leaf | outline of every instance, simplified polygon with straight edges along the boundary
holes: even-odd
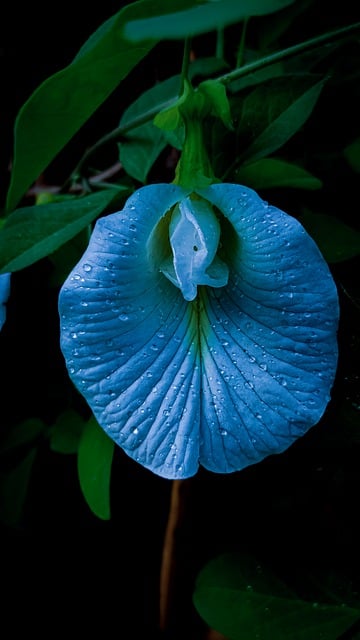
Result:
[[[27,444],[37,439],[40,434],[44,432],[45,428],[45,424],[39,419],[34,418],[26,420],[13,426],[6,435],[0,445],[0,453],[2,454],[12,450],[25,444]]]
[[[69,454],[77,453],[79,447],[80,439],[84,430],[86,423],[80,415],[74,411],[70,410],[62,413],[57,419],[52,429],[50,439],[50,448],[58,453]]]
[[[47,256],[76,235],[102,213],[111,202],[120,193],[118,188],[104,190],[87,196],[82,196],[66,201],[32,206],[17,209],[8,217],[6,223],[0,230],[0,269],[2,273],[20,270]]]
[[[309,190],[313,190],[321,188],[322,182],[303,168],[297,165],[275,158],[264,158],[251,163],[242,165],[234,173],[237,181],[256,190],[281,187],[289,187]]]
[[[271,154],[282,146],[299,130],[309,117],[318,99],[325,82],[324,78],[309,87],[309,77],[284,78],[261,85],[251,92],[244,100],[240,123],[239,134],[251,136],[251,142],[241,156],[242,161],[254,161]]]
[[[214,2],[205,2],[197,6],[184,10],[168,12],[163,15],[157,15],[144,19],[137,19],[128,22],[125,28],[125,34],[132,42],[140,42],[148,38],[169,39],[178,39],[201,34],[221,28],[240,21],[250,16],[265,15],[279,10],[290,4],[295,0],[242,0],[241,4],[230,0],[218,0]]]
[[[125,140],[119,144],[120,160],[126,172],[131,176],[140,182],[145,183],[149,171],[161,152],[167,144],[167,142],[162,131],[156,126],[151,121],[130,131],[126,136]],[[180,76],[177,75],[155,85],[150,89],[142,94],[134,103],[132,103],[124,113],[120,121],[120,126],[124,126],[139,116],[159,105],[159,109],[166,103],[176,99],[180,88]]]
[[[126,6],[103,24],[97,30],[82,47],[72,63],[47,79],[38,87],[19,111],[15,124],[15,142],[13,166],[7,200],[7,210],[12,210],[28,188],[78,130],[128,74],[149,52],[156,43],[154,38],[139,46],[128,41],[124,35],[123,26],[130,20],[136,18],[148,18],[166,7],[168,0],[139,0]],[[172,5],[174,10],[188,4],[185,0],[173,0]]]
[[[300,221],[318,245],[325,259],[330,263],[335,263],[350,259],[360,254],[360,232],[343,223],[335,217],[325,214],[319,214],[306,210],[300,217]]]
[[[282,640],[317,640],[334,640],[360,617],[360,607],[352,608],[345,605],[323,604],[301,600],[266,567],[246,555],[233,553],[223,555],[209,562],[202,570],[198,576],[193,597],[194,604],[199,614],[211,628],[223,634],[230,640]]]
[[[0,480],[0,520],[9,525],[14,525],[20,520],[28,489],[29,481],[36,455],[37,450],[34,446],[24,457],[19,464],[6,473],[2,473]]]
[[[80,442],[78,453],[78,473],[81,490],[88,505],[94,514],[98,517],[105,520],[110,519],[110,484],[111,470],[114,448],[114,443],[105,433],[98,424],[93,416],[88,422],[83,432]]]

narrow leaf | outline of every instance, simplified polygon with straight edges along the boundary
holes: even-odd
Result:
[[[114,443],[99,426],[95,418],[91,418],[84,429],[80,442],[78,453],[78,473],[81,489],[85,499],[89,507],[96,516],[105,520],[110,519],[110,486],[111,470],[114,448]]]
[[[120,191],[116,188],[95,193],[88,196],[83,196],[66,201],[21,208],[14,211],[8,218],[5,224],[0,230],[0,269],[2,273],[20,270],[47,256],[76,235],[102,213]]]
[[[125,34],[132,42],[137,42],[151,38],[158,38],[177,39],[204,33],[221,28],[240,21],[250,16],[256,16],[270,14],[291,4],[295,0],[243,0],[239,4],[232,0],[219,0],[215,2],[206,2],[185,10],[169,13],[168,8],[165,15],[156,15],[147,19],[137,19],[130,21],[125,27]]]
[[[249,164],[245,164],[238,168],[234,173],[237,182],[243,184],[256,190],[283,187],[289,187],[308,190],[313,190],[321,188],[322,182],[303,168],[297,165],[275,158],[264,158]]]
[[[318,638],[325,640],[335,640],[360,617],[360,608],[352,608],[344,604],[336,605],[305,601],[297,598],[287,586],[274,576],[268,568],[241,554],[226,554],[210,562],[199,574],[193,599],[197,611],[210,627],[222,633],[230,640],[253,640],[257,638],[264,640],[289,640],[306,640]]]
[[[292,82],[288,79],[283,79],[276,84],[268,83],[255,89],[244,102],[244,106],[241,116],[242,126],[246,125],[248,132],[255,132],[253,139],[242,155],[242,160],[254,161],[271,154],[284,145],[303,125],[309,117],[318,99],[325,82],[324,78],[304,90],[304,80],[307,85],[309,80],[295,78]]]

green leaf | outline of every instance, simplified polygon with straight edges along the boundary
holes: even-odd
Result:
[[[318,245],[325,259],[330,263],[335,263],[350,259],[360,254],[360,233],[331,215],[315,213],[307,210],[298,218],[302,224]]]
[[[72,63],[47,79],[37,88],[20,110],[16,119],[14,136],[15,141],[13,166],[7,200],[7,209],[12,210],[31,184],[49,164],[63,147],[128,74],[149,52],[156,43],[156,39],[150,34],[150,40],[141,45],[130,43],[124,35],[124,27],[128,21],[137,18],[147,19],[165,8],[168,0],[139,0],[126,6],[103,24],[97,30],[82,47]],[[173,0],[172,5],[175,10],[183,7],[185,1]]]
[[[78,473],[81,489],[88,506],[97,517],[106,520],[110,519],[110,486],[111,470],[114,448],[114,443],[106,434],[98,424],[93,416],[88,422],[82,434],[78,452]]]
[[[347,161],[350,166],[355,172],[360,173],[360,137],[353,141],[353,142],[346,146],[343,152],[345,157]]]
[[[39,419],[31,419],[31,418],[19,423],[13,425],[0,444],[0,453],[2,454],[11,451],[16,448],[34,441],[45,431],[46,427],[44,423]]]
[[[50,449],[58,453],[71,454],[78,452],[81,437],[86,425],[86,422],[77,412],[70,410],[62,413],[57,419],[51,430],[50,443]]]
[[[345,605],[322,604],[298,599],[287,586],[275,577],[269,569],[243,554],[226,554],[209,562],[199,574],[193,596],[194,605],[200,615],[210,627],[225,635],[230,640],[290,640],[317,640],[334,640],[360,617],[360,608],[352,608]]]
[[[27,453],[20,463],[7,472],[2,472],[0,479],[0,520],[9,525],[13,525],[17,524],[21,517],[22,512],[27,494],[29,482],[37,451],[35,447]]]
[[[120,157],[120,161],[128,174],[140,182],[145,183],[149,171],[161,152],[167,144],[167,142],[162,131],[152,122],[148,122],[130,131],[119,145]],[[159,105],[159,109],[168,102],[176,100],[180,86],[180,76],[177,75],[160,82],[145,92],[133,103],[128,108],[124,113],[120,121],[120,126],[125,126],[130,122]]]
[[[308,190],[313,190],[321,188],[322,182],[303,168],[297,165],[275,158],[263,158],[252,163],[243,165],[234,172],[237,182],[257,190],[282,187],[289,187]]]
[[[82,196],[65,201],[20,208],[11,213],[7,219],[5,224],[0,230],[0,272],[4,273],[20,270],[49,255],[77,234],[99,216],[119,193],[119,188],[111,188],[86,196]]]
[[[252,138],[250,143],[241,156],[242,161],[254,161],[271,154],[282,146],[299,130],[309,117],[318,99],[325,82],[323,78],[309,87],[309,77],[305,77],[283,78],[262,84],[250,93],[243,102],[239,133]]]
[[[243,0],[238,3],[233,0],[218,0],[214,2],[206,2],[191,8],[174,12],[164,8],[163,13],[166,15],[155,15],[146,19],[137,19],[130,21],[125,27],[125,34],[132,42],[140,42],[148,38],[169,39],[178,39],[196,35],[222,28],[251,16],[265,15],[280,10],[295,1],[293,0]]]

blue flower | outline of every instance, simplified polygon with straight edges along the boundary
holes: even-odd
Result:
[[[122,211],[98,219],[87,250],[60,290],[61,346],[72,381],[85,398],[103,429],[127,454],[158,475],[168,478],[185,478],[195,474],[200,464],[213,472],[226,473],[239,470],[272,454],[283,452],[321,418],[329,401],[337,364],[338,297],[334,282],[319,249],[297,220],[265,202],[252,190],[235,184],[215,184],[193,193],[177,185],[160,184],[143,187],[131,195]]]
[[[10,294],[10,285],[11,273],[0,274],[0,331],[5,323],[6,317],[6,306],[5,306]]]

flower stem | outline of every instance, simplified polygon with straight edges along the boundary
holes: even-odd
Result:
[[[162,632],[167,631],[171,623],[174,606],[174,597],[176,588],[178,564],[180,560],[180,556],[177,541],[186,510],[185,507],[186,499],[190,485],[188,480],[173,480],[172,485],[169,513],[164,539],[160,577],[159,627]]]

